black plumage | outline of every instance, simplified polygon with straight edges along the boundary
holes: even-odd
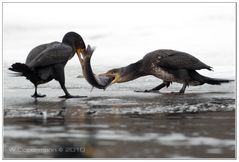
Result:
[[[34,84],[35,88],[35,93],[31,97],[43,97],[46,95],[41,95],[37,93],[37,85],[47,83],[53,79],[57,80],[60,84],[65,94],[63,97],[65,98],[80,97],[81,96],[72,96],[67,90],[65,86],[65,78],[64,69],[66,64],[74,55],[77,51],[77,53],[80,58],[80,52],[82,52],[86,49],[85,44],[81,36],[74,32],[70,32],[65,34],[63,38],[62,42],[53,42],[45,44],[40,45],[32,49],[28,55],[25,64],[21,63],[16,63],[11,66],[9,70],[20,73],[20,75],[24,76]]]
[[[197,70],[206,69],[211,70],[212,68],[193,56],[184,52],[177,51],[171,50],[157,50],[148,54],[143,58],[146,59],[147,59],[148,56],[150,60],[154,57],[157,62],[156,65],[167,68],[172,69],[180,69]]]
[[[164,50],[158,50],[151,52],[147,54],[140,60],[136,62],[125,67],[120,68],[111,70],[106,73],[106,75],[114,77],[113,83],[119,83],[128,81],[133,80],[140,77],[148,75],[152,75],[163,80],[163,83],[154,88],[149,90],[145,90],[144,92],[158,91],[164,87],[168,87],[172,82],[177,82],[183,84],[183,86],[179,92],[179,94],[183,94],[187,86],[191,85],[195,86],[200,85],[207,83],[208,84],[219,85],[219,84],[228,82],[231,80],[223,79],[219,79],[207,77],[200,74],[195,70],[203,69],[212,70],[212,67],[207,65],[198,59],[191,55],[184,52],[162,49]]]

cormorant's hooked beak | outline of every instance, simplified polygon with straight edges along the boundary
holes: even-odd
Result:
[[[121,77],[119,73],[112,74],[104,73],[106,74],[102,74],[104,75],[112,79],[112,80],[108,86],[107,87],[111,85],[119,82],[121,78]]]
[[[81,63],[83,63],[83,56],[82,55],[84,55],[86,53],[86,50],[85,49],[79,48],[76,49],[76,52]],[[81,54],[83,54],[81,55]]]

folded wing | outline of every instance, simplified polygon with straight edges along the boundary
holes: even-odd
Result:
[[[74,53],[71,47],[62,43],[58,42],[52,42],[54,43],[45,44],[34,48],[29,54],[26,60],[26,65],[27,65],[31,68],[46,67],[54,64],[65,63],[74,56]]]
[[[202,62],[198,59],[189,54],[181,52],[171,50],[169,51],[163,51],[161,52],[166,52],[160,56],[162,57],[158,57],[157,65],[161,67],[172,69],[180,69],[195,70],[206,69],[210,70],[213,68],[209,66]]]

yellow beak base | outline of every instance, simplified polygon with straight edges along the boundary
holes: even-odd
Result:
[[[83,55],[85,51],[85,49],[78,48],[77,50],[76,48],[76,52],[81,63],[83,62],[83,58],[82,60],[83,56],[82,58],[81,53]]]

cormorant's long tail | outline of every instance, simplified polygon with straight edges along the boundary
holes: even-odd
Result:
[[[189,74],[191,74],[191,76],[193,79],[198,81],[202,83],[203,84],[205,83],[215,85],[220,85],[222,83],[227,83],[233,81],[233,80],[224,79],[212,78],[201,75],[195,71],[193,71]]]
[[[20,73],[19,74],[19,76],[24,76],[28,79],[31,79],[33,77],[34,73],[26,64],[20,63],[14,63],[14,65],[13,63],[9,69],[10,70],[16,72]]]

